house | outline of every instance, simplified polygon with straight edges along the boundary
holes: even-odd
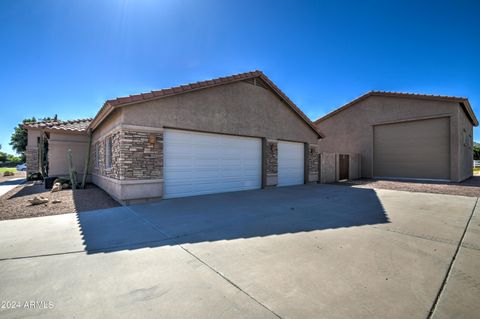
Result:
[[[472,176],[473,142],[473,126],[479,125],[468,99],[457,97],[373,91],[365,94],[315,121],[316,125],[325,137],[319,143],[319,152],[354,153],[361,155],[361,177],[398,178],[452,181],[459,182]]]
[[[88,138],[92,138],[91,181],[123,203],[129,203],[159,198],[167,198],[301,184],[318,181],[318,141],[322,136],[317,128],[293,102],[267,77],[260,70],[106,101],[104,105],[93,119],[64,122],[25,124],[29,132],[27,155],[29,171],[38,171],[38,137],[45,132],[49,141],[48,156],[51,176],[68,175],[67,149],[71,147],[78,173],[83,174]]]
[[[28,131],[28,137],[26,151],[27,174],[33,173],[41,171],[39,167],[39,153],[40,151],[38,146],[42,135],[48,140],[48,166],[49,170],[48,174],[51,176],[69,176],[69,171],[67,159],[67,153],[70,148],[73,154],[72,159],[73,165],[79,173],[79,177],[83,177],[83,172],[88,145],[88,138],[87,129],[92,119],[77,119],[79,120],[61,121],[37,122],[23,125]]]
[[[39,171],[39,140],[48,139],[49,176],[68,176],[67,152],[70,148],[73,156],[73,165],[80,177],[84,174],[87,152],[90,148],[90,169],[86,177],[119,201],[126,204],[140,201],[300,184],[327,180],[328,175],[338,181],[336,167],[355,167],[355,176],[394,178],[412,178],[457,181],[464,180],[472,175],[472,129],[478,122],[466,98],[382,92],[370,92],[319,119],[314,124],[262,71],[254,71],[106,101],[93,119],[32,123],[23,125],[28,130],[27,163],[29,173]],[[349,157],[338,153],[354,154],[361,167],[345,160]],[[334,160],[323,164],[329,158]]]

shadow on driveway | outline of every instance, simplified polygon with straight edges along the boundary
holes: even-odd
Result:
[[[377,224],[389,223],[385,211],[374,190],[327,185],[302,185],[290,187],[219,194],[164,200],[160,202],[79,213],[77,218],[87,253],[111,252],[122,250],[211,241],[243,239],[285,234]]]

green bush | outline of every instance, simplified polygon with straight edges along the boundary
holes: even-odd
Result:
[[[27,177],[27,181],[31,181],[42,180],[42,182],[44,178],[43,177],[41,173],[40,172],[36,172],[34,173],[30,173]]]

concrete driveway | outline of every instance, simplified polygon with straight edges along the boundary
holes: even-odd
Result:
[[[15,178],[11,179],[3,181],[0,182],[0,196],[4,196],[3,195],[19,185],[25,182],[25,178]]]
[[[474,318],[480,311],[480,219],[475,198],[327,185],[302,186],[166,200],[156,203],[73,214],[6,221],[0,222],[0,301],[18,304],[19,309],[0,309],[0,318],[33,317],[130,318],[427,318],[432,313],[433,318]]]

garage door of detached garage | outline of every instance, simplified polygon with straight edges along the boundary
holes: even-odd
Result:
[[[257,138],[242,137],[226,135],[194,132],[168,129],[164,131],[164,198],[170,198],[214,193],[257,189],[261,187],[261,140]]]
[[[433,179],[450,180],[450,121],[448,117],[432,119],[420,120],[374,126],[374,177],[388,177],[420,179]]]
[[[304,183],[304,152],[305,152],[303,143],[288,142],[278,141],[278,186],[296,185]]]

